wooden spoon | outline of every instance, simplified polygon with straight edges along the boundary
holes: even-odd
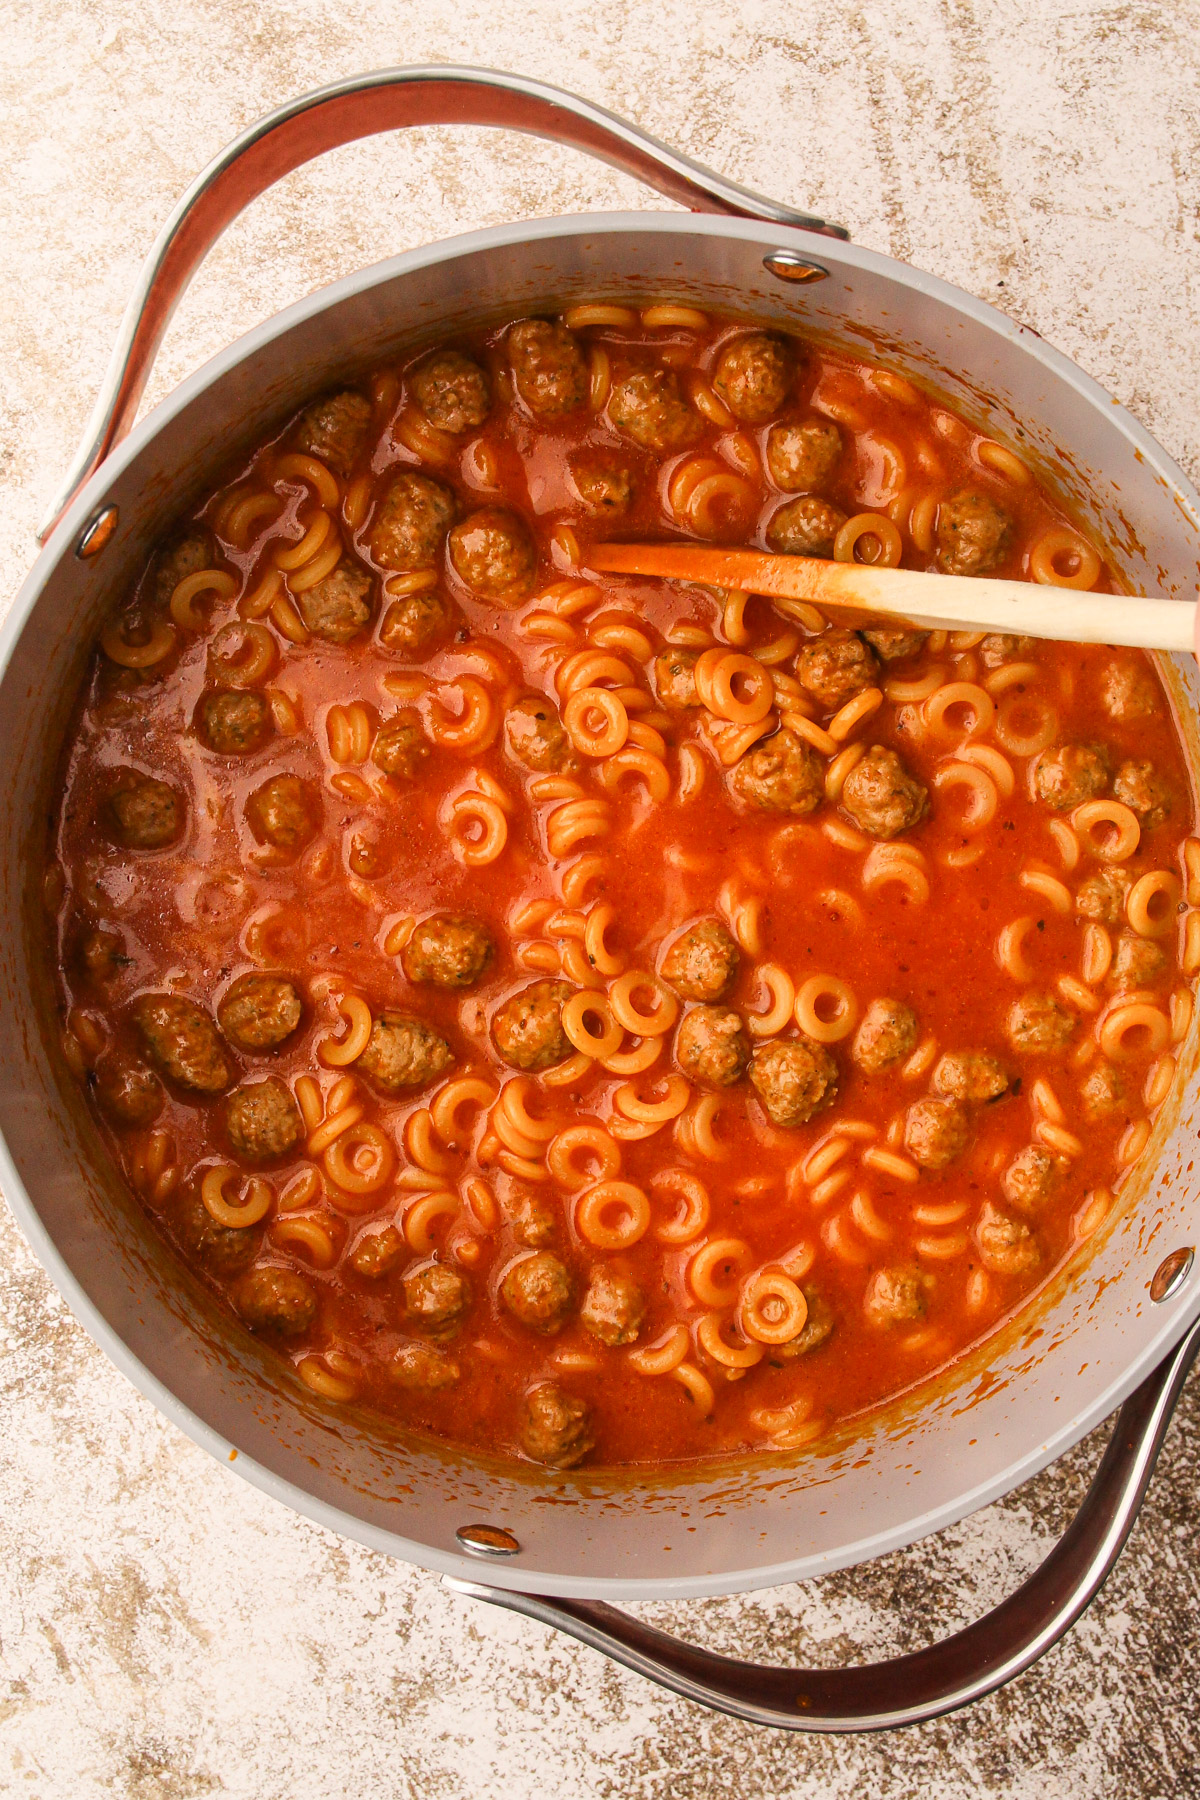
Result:
[[[598,571],[678,580],[832,608],[841,607],[929,627],[972,627],[1035,638],[1129,646],[1168,651],[1191,651],[1196,646],[1197,602],[1108,594],[986,577],[964,577],[739,549],[724,549],[685,543],[629,544],[604,543],[589,551],[586,564]]]

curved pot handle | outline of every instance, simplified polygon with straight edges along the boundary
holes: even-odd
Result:
[[[1200,1346],[1200,1320],[1177,1347],[1125,1402],[1095,1477],[1072,1524],[1046,1560],[1016,1592],[986,1616],[941,1643],[887,1662],[833,1670],[797,1670],[742,1662],[690,1646],[604,1603],[547,1598],[444,1576],[444,1584],[458,1593],[512,1610],[567,1633],[658,1684],[696,1702],[757,1724],[810,1732],[852,1732],[885,1729],[922,1722],[978,1700],[1028,1668],[1068,1631],[1096,1595],[1118,1558],[1136,1518],[1175,1405]]]
[[[412,125],[463,124],[510,129],[572,146],[636,177],[669,198],[695,210],[756,218],[845,239],[846,229],[764,197],[707,169],[607,110],[566,91],[519,75],[463,66],[431,66],[383,70],[344,79],[290,101],[251,125],[223,150],[194,181],[166,223],[142,269],[79,452],[40,533],[42,542],[88,476],[129,430],[169,319],[197,267],[226,226],[253,200],[288,173],[331,148],[382,132]]]

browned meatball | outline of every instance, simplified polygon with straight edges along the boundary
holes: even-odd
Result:
[[[539,1251],[512,1264],[501,1283],[501,1296],[506,1307],[520,1323],[544,1335],[556,1334],[565,1323],[572,1304],[573,1291],[570,1273],[560,1259],[549,1251]]]
[[[163,848],[177,841],[182,831],[184,816],[183,804],[175,789],[166,783],[130,770],[121,779],[121,783],[108,799],[105,810],[109,831],[116,841],[128,848],[149,849]]]
[[[504,606],[518,606],[532,591],[537,571],[537,552],[525,524],[516,514],[499,506],[478,510],[453,527],[449,535],[449,554],[457,575],[476,597]]]
[[[832,1055],[824,1047],[802,1036],[787,1040],[778,1039],[756,1047],[750,1063],[749,1079],[772,1123],[780,1127],[791,1128],[805,1123],[837,1097],[838,1065]]]
[[[1011,1086],[1009,1074],[997,1057],[984,1052],[953,1052],[942,1056],[933,1072],[932,1085],[935,1093],[962,1101],[980,1104],[991,1102],[1006,1094]]]
[[[588,366],[576,337],[565,326],[540,319],[527,319],[513,325],[506,336],[515,389],[529,410],[543,417],[560,417],[575,410],[583,401],[589,386]]]
[[[296,1029],[302,1017],[302,1002],[295,985],[285,977],[264,973],[248,973],[234,980],[218,1004],[217,1015],[222,1034],[237,1048],[252,1052],[272,1049],[283,1043]]]
[[[370,620],[371,611],[367,596],[371,587],[371,576],[344,557],[329,575],[297,596],[297,604],[304,623],[312,635],[336,644],[345,644],[351,641]]]
[[[771,1346],[768,1352],[770,1363],[777,1364],[791,1361],[816,1349],[831,1336],[835,1323],[833,1311],[821,1292],[814,1286],[807,1284],[802,1289],[808,1309],[805,1325],[795,1337],[782,1344]]]
[[[675,1047],[676,1059],[681,1069],[691,1078],[708,1086],[725,1087],[734,1085],[745,1074],[749,1061],[750,1047],[741,1017],[736,1011],[701,1005],[688,1010],[678,1029]]]
[[[1072,1036],[1075,1026],[1075,1017],[1050,994],[1030,991],[1012,1003],[1007,1014],[1006,1027],[1009,1039],[1014,1049],[1026,1054],[1046,1054],[1063,1048]]]
[[[306,1331],[317,1314],[318,1297],[311,1283],[301,1274],[288,1268],[266,1266],[252,1269],[242,1279],[234,1293],[234,1303],[250,1329],[264,1335],[293,1338]]]
[[[388,1367],[389,1378],[401,1388],[412,1391],[435,1392],[453,1385],[462,1377],[458,1361],[436,1346],[413,1342],[401,1345]]]
[[[1153,764],[1146,760],[1128,760],[1120,765],[1113,781],[1113,794],[1115,799],[1127,806],[1138,815],[1143,829],[1151,830],[1164,822],[1172,810],[1171,790],[1166,782],[1155,770]]]
[[[381,643],[390,652],[412,658],[421,657],[448,637],[453,625],[454,613],[445,596],[439,590],[428,590],[392,600],[384,614],[379,633]]]
[[[516,1204],[512,1224],[514,1239],[525,1248],[544,1249],[553,1242],[557,1234],[559,1220],[551,1204],[539,1193],[531,1192],[520,1196]]]
[[[407,1253],[407,1246],[401,1233],[391,1224],[379,1230],[369,1230],[357,1240],[347,1259],[350,1266],[356,1273],[373,1280],[383,1278]]]
[[[1108,985],[1118,992],[1134,990],[1151,986],[1161,978],[1169,963],[1164,951],[1157,943],[1130,933],[1122,933],[1118,939],[1108,977]]]
[[[1109,1063],[1101,1060],[1092,1067],[1081,1087],[1081,1103],[1086,1118],[1093,1123],[1108,1119],[1121,1110],[1125,1100],[1125,1086],[1121,1074]]]
[[[736,979],[740,959],[737,945],[725,926],[716,920],[705,919],[687,929],[669,948],[661,966],[662,977],[686,999],[707,1002],[719,1001],[726,995]]]
[[[570,458],[569,465],[572,482],[580,500],[590,513],[600,516],[620,516],[627,512],[632,504],[635,492],[635,477],[628,465],[610,455],[598,451],[580,453]]]
[[[116,1052],[103,1055],[93,1071],[97,1101],[109,1117],[119,1125],[148,1126],[160,1113],[163,1102],[163,1092],[157,1077],[143,1064]]]
[[[368,1044],[354,1065],[381,1090],[390,1094],[427,1085],[443,1073],[453,1063],[453,1054],[447,1041],[423,1021],[386,1010],[374,1020]]]
[[[460,435],[483,424],[491,408],[491,388],[487,373],[474,358],[455,350],[442,350],[423,361],[408,377],[409,389],[417,405],[436,428],[452,435]]]
[[[615,428],[644,448],[662,454],[678,451],[695,442],[701,431],[701,421],[682,395],[677,375],[671,370],[658,367],[631,371],[613,382],[608,403],[608,416]]]
[[[407,1316],[414,1325],[436,1337],[447,1337],[458,1331],[471,1304],[471,1289],[468,1279],[462,1271],[443,1263],[433,1263],[405,1274],[402,1282]]]
[[[865,1073],[874,1074],[911,1055],[916,1046],[918,1037],[918,1021],[914,1010],[904,1003],[886,998],[879,998],[870,1003],[853,1040],[852,1058]]]
[[[264,1080],[245,1084],[235,1089],[226,1102],[226,1129],[230,1144],[237,1155],[254,1162],[268,1161],[284,1156],[300,1141],[303,1128],[299,1112],[290,1092],[283,1082],[273,1076]]]
[[[984,637],[979,647],[980,658],[986,668],[995,669],[1013,659],[1027,657],[1037,648],[1037,640],[1030,636],[999,633],[990,633]]]
[[[594,1442],[590,1411],[585,1402],[569,1394],[556,1383],[546,1382],[533,1389],[526,1397],[522,1408],[520,1434],[522,1448],[529,1458],[550,1467],[569,1468],[576,1466],[592,1449]]]
[[[874,653],[856,632],[832,627],[805,644],[796,658],[796,675],[802,687],[817,700],[822,707],[832,712],[859,693],[877,683],[879,672],[879,663]]]
[[[588,1287],[580,1311],[580,1321],[584,1329],[606,1345],[617,1346],[635,1342],[646,1312],[646,1298],[636,1282],[629,1276],[605,1267],[600,1267],[592,1271]]]
[[[1158,690],[1149,672],[1142,663],[1121,659],[1107,665],[1101,678],[1101,699],[1106,711],[1113,720],[1120,723],[1131,722],[1154,715],[1162,709]]]
[[[1008,514],[986,493],[968,487],[939,504],[936,532],[937,560],[942,569],[949,574],[970,576],[983,574],[995,568],[1006,555],[1012,536],[1012,522]]]
[[[698,650],[669,645],[656,655],[653,667],[656,692],[661,704],[671,710],[682,710],[697,707],[701,704],[696,685],[694,671],[700,654]]]
[[[1056,811],[1066,811],[1105,792],[1109,785],[1110,767],[1108,753],[1104,746],[1095,743],[1061,745],[1043,752],[1034,768],[1035,796]]]
[[[214,1276],[227,1279],[241,1272],[256,1258],[262,1244],[262,1232],[252,1227],[229,1227],[218,1224],[209,1213],[198,1190],[190,1185],[180,1192],[170,1211],[169,1222],[177,1241],[188,1257],[200,1263]]]
[[[987,1200],[983,1206],[975,1231],[975,1237],[982,1263],[991,1272],[1003,1275],[1025,1274],[1039,1263],[1041,1255],[1037,1240],[1028,1223],[1013,1218]]]
[[[427,474],[406,470],[393,479],[378,510],[371,529],[370,544],[372,557],[381,567],[398,572],[411,572],[434,567],[443,538],[456,517],[457,507],[453,491]]]
[[[1076,911],[1086,919],[1107,924],[1114,924],[1124,915],[1126,895],[1131,882],[1130,873],[1118,865],[1107,865],[1081,882],[1076,898]]]
[[[905,1144],[914,1161],[927,1170],[939,1171],[949,1166],[966,1148],[970,1133],[969,1116],[964,1106],[957,1100],[946,1098],[921,1099],[908,1108],[905,1123]]]
[[[272,734],[273,722],[269,703],[262,693],[251,690],[231,690],[209,689],[201,697],[195,714],[196,728],[202,741],[210,750],[223,755],[245,755],[259,750]]]
[[[296,439],[298,450],[322,460],[341,478],[348,477],[364,442],[371,418],[371,404],[363,395],[351,389],[321,399],[307,409],[299,421]]]
[[[501,1058],[512,1067],[524,1070],[545,1069],[563,1061],[572,1051],[561,1022],[562,1007],[575,991],[564,981],[544,980],[535,982],[514,995],[497,1010],[491,1024],[492,1040]]]
[[[818,808],[824,796],[824,768],[815,750],[802,738],[787,728],[782,728],[749,751],[733,768],[731,782],[734,792],[744,801],[762,810],[805,816]]]
[[[526,767],[537,773],[573,772],[579,764],[553,701],[540,694],[530,694],[518,699],[505,715],[505,738],[509,752]]]
[[[846,777],[842,790],[841,805],[856,825],[869,836],[888,841],[919,823],[928,815],[928,790],[910,774],[900,756],[891,748],[875,745],[870,747]]]
[[[256,837],[278,849],[290,851],[300,849],[311,840],[317,829],[320,803],[309,783],[294,775],[284,774],[273,777],[251,794],[247,802],[247,818]]]
[[[446,988],[465,988],[477,981],[488,967],[494,954],[494,947],[487,929],[478,920],[456,915],[435,915],[417,925],[401,953],[401,963],[407,979],[415,983],[427,983]]]
[[[190,531],[165,548],[157,557],[153,581],[153,597],[158,606],[166,608],[175,589],[184,579],[214,566],[215,548],[211,535],[204,529],[198,528]]]
[[[841,457],[843,445],[840,429],[834,422],[820,418],[813,418],[797,423],[777,424],[771,428],[766,441],[766,461],[771,478],[781,489],[797,492],[810,492],[823,486],[832,474]]]
[[[123,937],[113,931],[98,928],[85,934],[78,947],[77,958],[80,967],[89,981],[100,984],[112,981],[129,965],[130,959],[126,953]]]
[[[841,510],[824,499],[810,495],[805,495],[781,505],[772,516],[767,528],[767,542],[771,549],[782,553],[808,557],[829,558],[833,552],[834,541],[847,517]]]
[[[861,634],[885,664],[907,659],[917,654],[927,641],[929,634],[928,630],[910,629],[898,626],[863,627]]]
[[[924,1282],[920,1272],[911,1268],[884,1268],[875,1272],[868,1283],[864,1299],[864,1308],[868,1321],[876,1327],[885,1328],[914,1322],[924,1316],[925,1308]]]
[[[212,1020],[191,1000],[175,994],[144,994],[133,1003],[133,1019],[152,1059],[177,1085],[203,1093],[217,1093],[227,1087],[231,1078],[229,1066]]]
[[[412,780],[429,754],[429,745],[425,737],[420,715],[413,709],[403,709],[383,722],[376,734],[371,753],[371,761],[387,775]]]
[[[722,349],[715,366],[712,384],[717,395],[738,419],[748,424],[763,424],[781,409],[788,396],[793,372],[793,359],[789,346],[780,337],[762,332],[751,332],[737,338]]]
[[[1057,1170],[1053,1157],[1040,1145],[1030,1144],[1021,1150],[1006,1167],[1001,1177],[1001,1186],[1007,1200],[1021,1212],[1032,1214],[1040,1210],[1051,1195],[1057,1179]]]

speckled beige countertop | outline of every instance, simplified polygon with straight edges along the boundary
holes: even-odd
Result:
[[[803,8],[772,0],[480,4],[480,0],[197,0],[170,8],[158,0],[11,0],[1,35],[0,553],[6,598],[34,559],[33,527],[75,445],[140,260],[179,192],[225,140],[276,102],[339,75],[399,62],[460,61],[509,67],[581,90],[739,180],[847,222],[856,240],[938,273],[1037,328],[1129,405],[1194,476],[1200,476],[1200,8],[1186,0],[826,0]],[[967,1795],[1033,1800],[1153,1800],[1200,1794],[1200,1378],[1182,1408],[1144,1513],[1113,1581],[1068,1641],[1004,1693],[949,1721],[876,1739],[791,1738],[707,1715],[535,1627],[451,1597],[430,1577],[339,1541],[232,1478],[157,1416],[76,1327],[5,1214],[0,1220],[0,1793],[56,1800],[230,1795],[242,1800],[542,1800],[810,1796],[815,1800],[954,1800]],[[232,229],[171,327],[151,400],[259,318],[361,264],[450,232],[527,215],[661,204],[603,168],[529,140],[431,131],[344,150],[292,178]],[[716,1646],[770,1659],[843,1660],[884,1656],[967,1622],[1020,1583],[1063,1527],[1100,1452],[1098,1438],[1001,1504],[904,1554],[805,1588],[650,1611]]]

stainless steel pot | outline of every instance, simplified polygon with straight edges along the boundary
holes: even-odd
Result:
[[[8,1018],[0,1049],[0,1178],[23,1231],[80,1320],[121,1370],[197,1443],[295,1510],[371,1547],[440,1571],[455,1588],[554,1624],[681,1693],[756,1721],[800,1729],[849,1730],[912,1722],[976,1698],[1028,1665],[1080,1614],[1121,1550],[1200,1335],[1200,1280],[1191,1266],[1200,1213],[1192,1171],[1200,1023],[1180,1050],[1183,1077],[1120,1204],[1049,1293],[941,1382],[928,1383],[852,1439],[835,1436],[804,1454],[652,1478],[517,1471],[394,1437],[370,1419],[337,1413],[288,1376],[169,1257],[117,1177],[56,1048],[40,921],[43,836],[63,731],[99,618],[169,522],[208,488],[231,453],[258,440],[316,390],[461,328],[594,296],[664,296],[743,313],[873,356],[924,383],[1030,460],[1107,543],[1126,587],[1194,596],[1200,547],[1200,498],[1139,424],[1040,337],[941,281],[844,242],[841,230],[725,182],[599,109],[550,87],[484,70],[394,70],[348,80],[291,103],[244,134],[199,178],[162,234],[129,310],[106,388],[46,544],[0,635],[0,991]],[[296,304],[217,356],[131,431],[138,396],[174,301],[223,225],[274,179],[328,147],[387,128],[437,122],[503,125],[583,147],[713,218],[659,213],[573,217],[483,231],[386,261]],[[802,1579],[886,1553],[965,1516],[1042,1468],[1125,1401],[1116,1432],[1082,1511],[1039,1575],[989,1618],[933,1649],[873,1668],[815,1672],[752,1668],[678,1644],[615,1610],[610,1601],[737,1591]],[[1196,665],[1162,658],[1195,777],[1200,771]],[[488,1586],[477,1583],[478,1556],[489,1556]]]

